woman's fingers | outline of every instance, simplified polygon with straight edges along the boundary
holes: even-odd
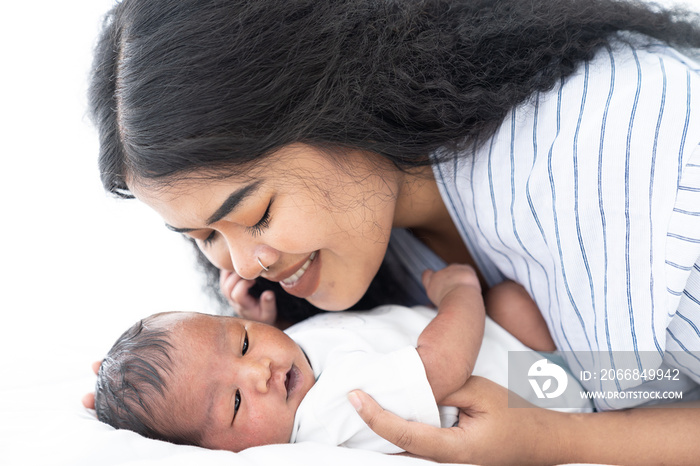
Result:
[[[95,396],[94,392],[85,394],[81,401],[84,407],[88,409],[94,409],[95,405]],[[102,360],[92,362],[91,367],[92,371],[97,375],[99,371],[100,367],[102,363]]]
[[[348,395],[349,400],[365,423],[377,434],[409,453],[438,461],[451,461],[455,455],[455,449],[463,449],[468,447],[460,429],[444,429],[417,422],[407,421],[392,413],[385,410],[368,395],[360,390],[355,390]]]
[[[508,408],[508,390],[491,381],[472,375],[462,388],[442,401],[447,406],[456,406],[460,410],[458,426],[450,428],[439,428],[416,422],[407,421],[383,409],[367,394],[358,390],[351,392],[348,397],[360,416],[377,434],[410,453],[441,462],[477,464],[494,463],[519,464],[530,455],[542,455],[537,458],[545,458],[548,452],[541,446],[542,428],[551,424],[552,418],[547,415],[552,412],[537,408],[533,409]],[[544,431],[544,439],[555,435]]]

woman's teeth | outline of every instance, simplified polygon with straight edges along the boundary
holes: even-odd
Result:
[[[282,284],[289,286],[294,285],[303,275],[308,268],[311,263],[314,259],[316,257],[317,251],[313,251],[305,263],[291,276],[284,280],[282,280]]]

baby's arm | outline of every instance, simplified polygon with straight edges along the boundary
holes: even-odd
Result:
[[[439,404],[444,398],[462,387],[471,374],[483,339],[485,312],[479,281],[473,268],[465,265],[451,265],[437,272],[426,270],[423,275],[423,283],[429,298],[438,308],[438,314],[428,325],[418,338],[417,351],[425,367],[427,377],[436,400]]]
[[[485,297],[487,313],[493,320],[524,344],[535,351],[556,351],[556,346],[550,334],[545,321],[539,309],[526,290],[520,285],[511,281],[505,281],[489,289]]]

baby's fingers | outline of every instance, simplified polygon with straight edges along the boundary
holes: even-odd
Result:
[[[235,307],[235,303],[233,301],[232,293],[235,286],[239,281],[244,280],[234,272],[226,270],[220,270],[220,277],[219,281],[220,289],[224,297]]]
[[[423,271],[422,276],[422,283],[425,289],[428,289],[430,283],[435,273],[435,271],[430,269],[427,269]]]
[[[274,291],[268,290],[261,294],[259,302],[260,312],[258,321],[273,325],[277,318],[276,301]]]
[[[252,280],[240,280],[234,287],[232,291],[232,298],[235,302],[237,306],[237,313],[243,318],[273,325],[277,316],[274,292],[268,290],[262,293],[259,299],[254,297],[249,294],[249,290],[256,282]]]
[[[255,280],[247,280],[241,279],[236,282],[231,291],[230,295],[238,313],[247,318],[250,318],[244,315],[246,311],[251,312],[249,311],[258,306],[258,300],[249,294],[248,290],[255,284]]]

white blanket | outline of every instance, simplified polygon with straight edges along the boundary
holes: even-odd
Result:
[[[208,450],[203,448],[177,445],[144,438],[130,431],[116,430],[96,420],[93,412],[84,408],[80,402],[81,396],[92,388],[95,376],[90,374],[88,359],[76,352],[58,352],[33,361],[35,365],[30,375],[27,366],[20,368],[8,358],[3,358],[0,368],[3,382],[0,392],[0,463],[4,466],[70,466],[179,466],[210,466],[223,465],[258,466],[265,465],[306,466],[321,465],[354,466],[358,464],[374,464],[404,466],[430,464],[426,461],[404,456],[394,456],[360,450],[306,443],[275,445],[248,449],[240,453]],[[6,375],[25,373],[24,381],[7,380]]]
[[[0,392],[0,466],[52,465],[89,466],[229,465],[256,466],[281,464],[292,466],[379,464],[389,466],[430,464],[426,461],[404,456],[395,456],[367,451],[309,443],[267,446],[252,448],[239,453],[176,445],[144,438],[130,431],[117,430],[96,420],[93,410],[84,409],[80,401],[82,395],[92,390],[96,378],[88,368],[95,357],[80,350],[58,347],[51,351],[16,358],[6,352],[0,360],[0,372],[2,379]],[[505,376],[508,349],[520,350],[513,338],[498,327],[500,332],[489,332],[492,346],[498,346],[499,350],[480,353],[479,362],[490,375]]]

